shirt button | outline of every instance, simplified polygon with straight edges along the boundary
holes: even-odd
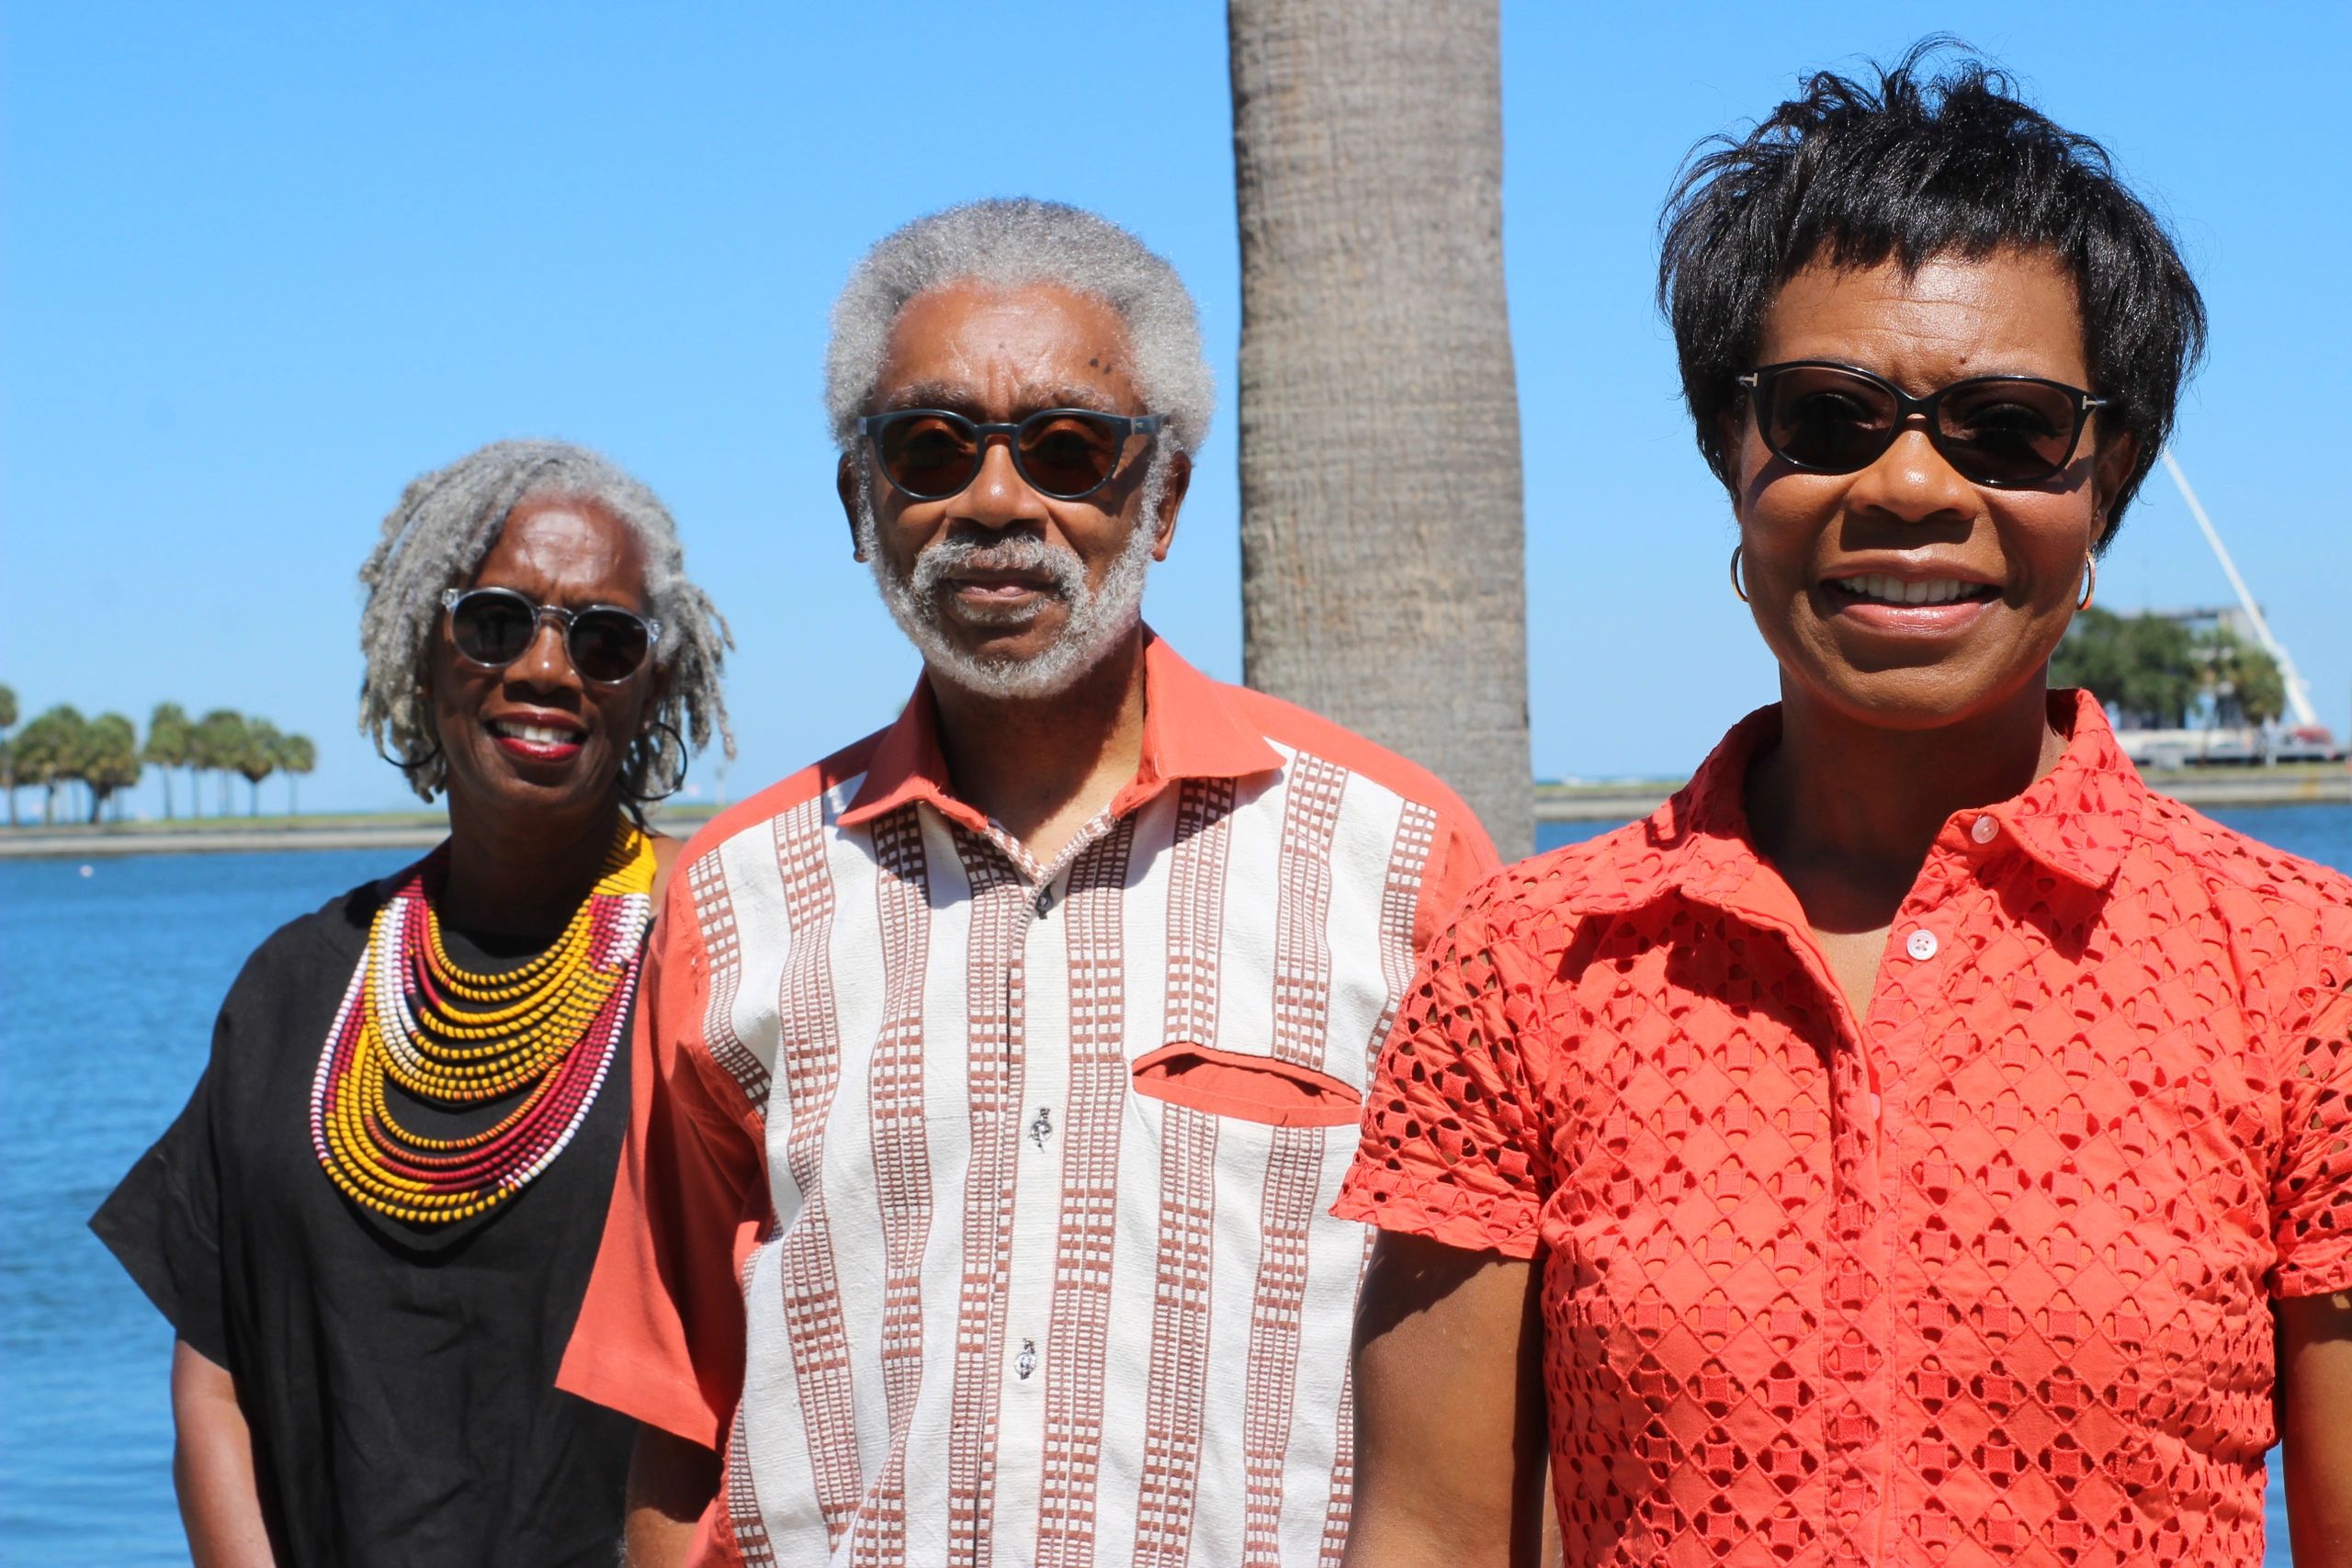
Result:
[[[1879,1092],[1871,1092],[1869,1097],[1870,1109],[1874,1119],[1883,1118],[1883,1098]]]
[[[1921,928],[1910,933],[1905,942],[1905,950],[1913,960],[1924,961],[1931,958],[1936,954],[1939,946],[1938,940],[1932,932]]]
[[[1998,825],[1996,820],[1988,814],[1976,818],[1971,829],[1971,837],[1978,844],[1989,844],[1998,834]]]

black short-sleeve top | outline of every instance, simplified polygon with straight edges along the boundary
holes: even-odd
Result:
[[[310,1100],[321,1055],[390,881],[356,888],[275,932],[249,959],[218,1015],[209,1063],[181,1115],[99,1208],[91,1225],[189,1346],[233,1374],[254,1431],[262,1497],[285,1559],[296,1564],[609,1565],[616,1558],[632,1422],[555,1389],[554,1376],[583,1294],[611,1191],[629,1099],[626,1039],[573,1141],[520,1192],[477,1218],[425,1228],[362,1210],[338,1191],[311,1145]],[[387,1089],[401,1122],[440,1135],[464,1135],[504,1114],[510,1102],[440,1115]],[[485,949],[445,927],[452,959],[471,969],[499,969],[528,955]]]

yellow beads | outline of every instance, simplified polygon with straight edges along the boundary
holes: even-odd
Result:
[[[429,990],[404,997],[375,996],[368,1018],[379,1027],[388,1017],[401,1023],[397,1041],[379,1033],[375,1041],[386,1073],[407,1092],[424,1099],[460,1105],[498,1098],[543,1076],[568,1053],[619,980],[619,968],[594,966],[595,914],[601,896],[643,894],[650,889],[654,862],[650,839],[627,829],[612,849],[604,874],[549,950],[511,974],[482,976],[459,967],[447,956],[437,913],[428,902],[423,910],[426,941],[419,959]],[[407,965],[378,962],[387,955],[379,944],[401,940],[380,917],[370,936],[370,972],[379,986],[405,984]],[[452,1009],[450,999],[481,1003],[508,1002],[503,1008]]]
[[[625,823],[594,889],[548,950],[513,971],[481,976],[450,959],[429,892],[438,882],[437,861],[424,863],[376,914],[366,953],[326,1045],[311,1096],[312,1141],[321,1162],[340,1190],[368,1209],[415,1224],[446,1224],[484,1213],[520,1189],[570,1142],[603,1079],[636,975],[655,866],[650,838]],[[529,1094],[490,1128],[461,1137],[421,1136],[397,1122],[387,1098],[388,1082],[429,1103],[454,1108],[483,1103],[528,1087]],[[593,1037],[603,1055],[571,1064],[573,1051]]]

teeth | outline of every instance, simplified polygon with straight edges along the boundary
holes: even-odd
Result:
[[[547,745],[565,744],[574,739],[571,732],[549,727],[505,722],[494,722],[492,727],[496,734],[535,744]]]
[[[1851,596],[1887,604],[1945,604],[1981,594],[1983,585],[1952,580],[1933,580],[1923,581],[1906,581],[1887,574],[1871,574],[1832,580],[1831,586]]]

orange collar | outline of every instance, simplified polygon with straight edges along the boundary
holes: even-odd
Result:
[[[1144,663],[1145,717],[1138,771],[1110,804],[1114,817],[1124,816],[1154,798],[1172,782],[1192,778],[1238,778],[1276,770],[1283,761],[1260,732],[1237,715],[1220,684],[1201,674],[1147,627]],[[898,719],[883,733],[854,797],[838,820],[842,827],[859,826],[910,801],[924,801],[951,820],[980,832],[989,826],[984,813],[956,797],[939,742],[938,712],[928,671],[924,673]]]
[[[1646,852],[1612,855],[1589,863],[1586,886],[1567,891],[1565,902],[1577,914],[1624,914],[1672,891],[1738,913],[1787,917],[1794,902],[1767,869],[1750,837],[1743,793],[1749,762],[1758,749],[1779,739],[1781,711],[1776,704],[1753,713],[1735,726],[1682,790],[1639,826]],[[2141,821],[2147,791],[2132,763],[2120,750],[2101,706],[2087,691],[2058,691],[2049,697],[2051,720],[2070,738],[2053,770],[2015,798],[1956,815],[1942,832],[1958,843],[1979,816],[1992,817],[2022,852],[2052,872],[2089,890],[2104,889],[2112,882]]]

